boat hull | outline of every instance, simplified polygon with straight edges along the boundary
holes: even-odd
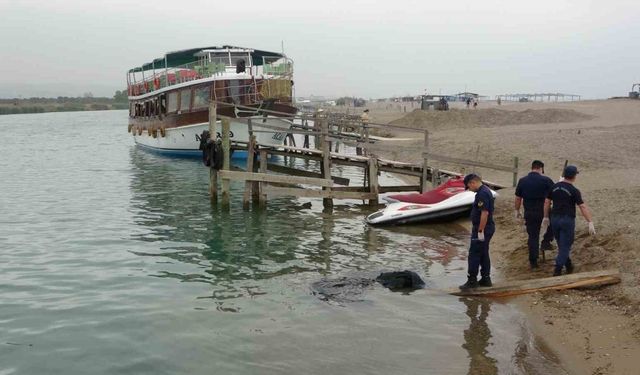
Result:
[[[422,212],[418,212],[408,215],[395,216],[389,215],[384,216],[383,210],[380,211],[368,216],[366,220],[368,224],[377,226],[390,225],[399,225],[417,223],[423,223],[446,222],[469,216],[471,209],[471,204],[462,206]],[[383,215],[376,216],[381,213]]]
[[[133,133],[134,140],[137,145],[145,149],[160,153],[178,156],[192,157],[201,156],[203,151],[199,150],[201,134],[210,127],[208,123],[195,124],[170,128],[166,128],[164,137],[158,131],[155,138],[145,130],[140,134],[136,132]],[[282,145],[286,136],[286,132],[277,132],[260,126],[264,119],[263,117],[257,117],[253,123],[253,129],[257,131],[255,135],[259,144]],[[231,120],[230,125],[230,140],[237,142],[248,142],[249,138],[248,129],[246,123]],[[287,120],[274,117],[269,117],[265,120],[267,125],[288,128],[291,126],[291,122]],[[246,152],[234,152],[232,158],[246,158]],[[216,127],[217,131],[217,138],[221,137],[220,133],[221,125],[219,120]]]

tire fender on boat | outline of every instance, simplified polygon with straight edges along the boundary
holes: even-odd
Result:
[[[160,129],[160,133],[161,137],[165,137],[166,135],[166,130],[164,126],[161,126]]]
[[[217,140],[214,145],[213,150],[214,150],[213,155],[213,168],[217,170],[218,170],[222,169],[223,163],[223,151],[222,144],[221,140]]]

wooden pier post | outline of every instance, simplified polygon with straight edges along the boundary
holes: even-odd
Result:
[[[253,172],[254,167],[255,145],[255,137],[250,130],[249,133],[249,139],[247,155],[247,172]],[[250,202],[249,204],[251,194],[253,189],[254,182],[250,181],[245,181],[245,189],[243,197],[243,209],[247,210],[249,208]],[[249,121],[249,129],[251,128],[251,124]]]
[[[211,101],[209,105],[209,135],[211,140],[215,142],[216,140],[216,129],[217,111],[217,107],[215,101]],[[210,184],[209,188],[211,203],[216,205],[218,196],[217,192],[217,188],[218,172],[214,169],[212,160],[210,171]]]
[[[259,182],[258,196],[259,204],[262,208],[266,206],[267,199],[267,195],[264,193],[266,189],[264,188],[266,183],[264,182]],[[260,163],[259,172],[265,174],[267,173],[267,150],[260,150]]]
[[[369,200],[369,206],[377,206],[379,202],[378,201],[379,188],[378,181],[378,159],[374,157],[370,157],[368,163],[369,187],[370,194],[371,192],[376,197]]]
[[[222,124],[222,129],[221,134],[222,138],[223,160],[223,170],[228,171],[230,170],[230,154],[231,150],[230,145],[230,121],[228,118],[224,118],[221,120]],[[228,207],[230,199],[230,180],[227,178],[222,178],[222,205]]]
[[[323,178],[331,181],[331,153],[330,144],[327,139],[328,135],[328,119],[321,119],[321,126],[320,145],[322,149],[322,155],[323,159],[322,166],[322,170]],[[323,198],[323,207],[326,209],[331,209],[333,206],[333,202],[332,198]],[[321,189],[330,191],[332,189],[329,187],[324,187]]]
[[[421,193],[425,193],[428,189],[427,190],[428,172],[428,159],[426,156],[423,158],[422,171],[422,175],[420,183],[420,187]],[[427,155],[429,152],[429,134],[428,130],[424,130],[424,155]]]
[[[518,171],[519,163],[519,159],[516,155],[516,157],[514,157],[514,164],[513,179],[512,186],[515,187],[516,187],[518,180]]]

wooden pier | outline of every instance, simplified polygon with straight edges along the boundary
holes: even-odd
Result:
[[[217,102],[211,102],[209,110],[209,133],[213,140],[217,132],[216,120],[221,119],[221,142],[223,153],[222,169],[218,170],[212,167],[210,173],[210,190],[212,202],[218,202],[218,180],[221,180],[221,200],[223,205],[228,205],[230,198],[230,180],[245,181],[245,190],[243,196],[243,207],[248,208],[251,201],[263,207],[269,197],[285,196],[322,198],[324,207],[331,208],[335,199],[350,199],[368,201],[370,205],[377,205],[379,193],[406,191],[426,192],[430,185],[435,186],[445,179],[462,175],[456,172],[434,168],[427,163],[431,161],[440,161],[444,163],[492,169],[512,173],[514,187],[518,177],[518,158],[514,158],[514,166],[503,166],[471,160],[450,157],[429,152],[429,131],[391,125],[375,124],[363,121],[359,117],[322,112],[294,116],[267,110],[260,110],[264,117],[268,114],[283,116],[294,124],[290,127],[271,125],[261,121],[255,125],[250,118],[233,118],[233,122],[242,122],[246,124],[249,136],[249,142],[232,142],[229,135],[231,117],[216,116]],[[370,130],[377,128],[396,129],[415,132],[424,138],[423,146],[413,147],[424,154],[421,164],[379,158],[371,148],[375,140]],[[320,173],[299,169],[268,162],[271,155],[277,155],[320,163]],[[332,165],[346,165],[361,168],[364,182],[362,186],[349,186],[349,179],[331,175]],[[381,172],[419,177],[420,185],[405,185],[383,186],[379,184],[378,177]],[[286,133],[285,145],[257,144],[255,134],[261,132]],[[232,151],[247,151],[247,170],[231,169],[230,157]],[[339,145],[355,147],[356,154],[350,154],[340,150]],[[303,145],[299,148],[295,142],[294,134],[303,136]],[[485,181],[492,189],[502,189],[503,185]],[[246,108],[238,106],[241,110]]]

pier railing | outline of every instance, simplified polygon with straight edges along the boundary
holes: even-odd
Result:
[[[449,157],[429,152],[429,131],[407,127],[372,123],[359,121],[354,117],[337,116],[328,112],[319,112],[294,115],[265,109],[256,113],[265,116],[277,116],[291,121],[291,127],[270,124],[250,118],[231,118],[217,115],[217,105],[227,105],[227,103],[212,101],[209,110],[210,121],[209,130],[212,140],[216,133],[221,134],[223,165],[221,170],[210,169],[210,189],[212,202],[217,202],[217,180],[222,179],[222,204],[229,205],[230,180],[245,181],[243,200],[244,207],[249,207],[250,198],[259,205],[265,205],[268,196],[289,196],[323,198],[323,205],[327,208],[333,207],[333,199],[368,200],[370,205],[377,205],[379,193],[405,191],[427,191],[429,181],[436,186],[442,179],[461,175],[461,173],[435,168],[429,165],[429,161],[438,160],[446,163],[491,169],[513,173],[513,181],[517,183],[518,159],[514,157],[514,166],[505,166],[472,160]],[[421,133],[424,137],[424,145],[410,147],[422,151],[423,159],[421,163],[415,163],[384,159],[375,154],[374,140],[370,136],[370,130],[377,128],[390,128]],[[317,161],[320,165],[320,173],[269,163],[268,154]],[[420,185],[380,186],[378,176],[381,171],[414,176],[420,179]],[[332,165],[347,165],[362,168],[363,186],[349,186],[349,179],[331,175]],[[232,142],[229,135],[231,120],[246,124],[249,136],[247,142]],[[233,149],[247,151],[247,170],[230,170],[230,156]],[[261,132],[286,133],[285,145],[257,143],[256,134]],[[356,155],[339,151],[339,144],[356,147]],[[294,134],[301,135],[304,140],[301,147],[295,144]],[[494,189],[504,188],[500,184],[484,181]],[[239,110],[255,110],[255,108],[239,106]],[[221,130],[217,129],[217,118],[221,122]],[[269,170],[279,174],[268,174]]]
[[[128,91],[130,96],[134,96],[146,94],[166,87],[200,79],[208,78],[216,76],[220,76],[226,73],[235,73],[236,69],[236,65],[229,65],[222,62],[216,62],[197,61],[170,68],[160,67],[149,71],[150,75],[142,73],[141,81],[137,81],[134,74],[128,83]],[[280,58],[272,60],[263,57],[263,65],[258,65],[246,66],[247,74],[253,77],[280,79],[291,79],[293,74],[293,63],[290,59]]]

